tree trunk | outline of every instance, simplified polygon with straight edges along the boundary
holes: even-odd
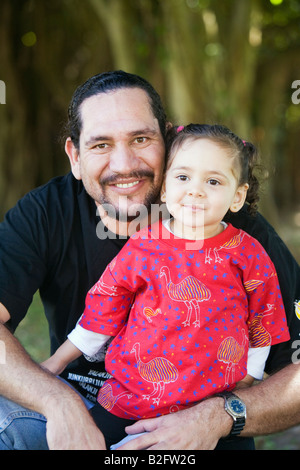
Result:
[[[118,0],[89,0],[107,33],[113,57],[114,65],[116,69],[120,69],[134,74],[137,69],[138,65],[135,54],[136,46],[132,32],[134,28],[135,21],[135,12],[130,1]]]

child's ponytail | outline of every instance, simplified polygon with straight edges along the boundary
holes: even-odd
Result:
[[[241,184],[246,182],[249,184],[249,188],[247,192],[246,202],[249,204],[248,210],[251,215],[255,215],[257,211],[258,207],[259,195],[259,181],[257,177],[254,173],[255,169],[257,169],[258,159],[258,153],[256,147],[252,143],[243,141],[244,148],[242,152],[244,159],[244,171],[242,171],[241,179],[244,181],[240,181]]]

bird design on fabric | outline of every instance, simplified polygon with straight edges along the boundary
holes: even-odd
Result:
[[[110,286],[104,283],[101,278],[100,278],[98,282],[89,290],[89,294],[93,294],[91,295],[98,294],[102,294],[112,296],[117,296],[118,294],[118,290],[116,286]]]
[[[267,304],[267,308],[265,311],[256,313],[249,325],[249,340],[252,347],[265,347],[271,345],[271,336],[268,332],[263,326],[261,322],[262,322],[263,317],[273,314],[274,305],[270,304]]]
[[[264,281],[258,280],[252,279],[254,280],[251,280],[244,282],[244,286],[247,293],[249,293],[253,291],[260,285],[264,283]]]
[[[100,278],[97,282],[89,291],[90,294],[101,294],[113,296],[117,296],[118,294],[118,288],[115,286],[111,285],[107,285],[102,279],[105,274],[110,272],[114,267],[116,263],[116,258],[114,258],[109,264]]]
[[[130,353],[135,353],[136,360],[137,364],[137,368],[142,379],[153,384],[153,392],[147,395],[143,395],[143,399],[149,400],[153,396],[153,403],[159,405],[161,399],[164,393],[166,384],[174,382],[178,379],[178,371],[176,367],[167,359],[162,357],[156,357],[147,362],[143,362],[140,357],[140,343],[135,343]]]
[[[115,404],[118,400],[120,398],[127,395],[128,399],[132,397],[134,395],[126,391],[116,396],[113,395],[111,386],[109,383],[105,383],[100,390],[97,399],[98,403],[104,408],[109,411],[113,408]]]
[[[295,301],[294,303],[295,309],[295,313],[298,319],[300,320],[300,299],[299,301]]]
[[[232,375],[232,383],[236,382],[235,381],[235,367],[240,361],[243,357],[245,353],[246,339],[245,330],[242,330],[243,336],[243,343],[239,344],[237,340],[231,336],[224,339],[220,344],[218,349],[217,356],[218,360],[226,364],[227,364],[226,372],[225,377],[225,384],[227,387],[230,383],[229,378],[230,380],[230,372]]]
[[[219,263],[223,260],[217,252],[223,249],[233,249],[238,247],[242,242],[245,235],[247,235],[245,232],[239,231],[239,233],[226,242],[221,246],[218,248],[210,248],[206,250],[205,263],[211,264],[209,263],[213,260],[212,259],[210,255],[211,253],[211,249],[214,253],[215,259],[215,263]]]
[[[163,266],[160,270],[160,277],[165,277],[168,294],[171,300],[177,301],[184,302],[188,309],[186,320],[183,322],[184,326],[190,326],[191,315],[194,306],[196,319],[193,323],[196,327],[200,327],[200,309],[199,304],[200,302],[209,300],[211,296],[210,290],[200,281],[196,278],[192,276],[188,276],[181,281],[177,284],[174,284],[171,280],[169,268],[167,266]]]
[[[143,309],[143,313],[147,319],[149,323],[152,323],[152,317],[158,316],[157,315],[162,313],[160,308],[158,308],[154,311],[151,307],[146,307]]]

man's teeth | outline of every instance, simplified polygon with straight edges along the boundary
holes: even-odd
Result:
[[[115,185],[119,188],[129,188],[138,184],[140,182],[138,181],[134,181],[136,182],[126,183],[119,183]]]

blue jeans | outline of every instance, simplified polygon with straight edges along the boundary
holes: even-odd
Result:
[[[19,405],[1,396],[0,397],[0,450],[48,450],[48,447],[46,437],[46,418],[42,415],[36,412],[26,409]]]
[[[31,410],[25,408],[1,396],[0,397],[0,450],[48,450],[46,435],[46,420],[45,416]],[[216,450],[254,450],[254,442],[252,438],[237,438],[231,441],[220,440]],[[92,408],[95,405],[81,396],[88,409]]]
[[[46,438],[46,417],[34,411],[24,408],[20,405],[0,396],[0,450],[48,450],[48,446]],[[87,407],[89,409],[94,405],[90,402],[81,396]]]

